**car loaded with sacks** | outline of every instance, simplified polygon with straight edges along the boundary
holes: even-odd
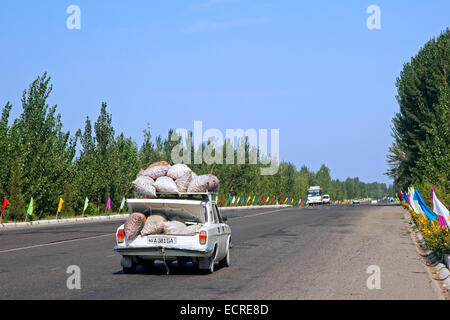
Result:
[[[216,261],[223,267],[228,267],[230,263],[231,230],[226,222],[226,218],[222,217],[215,201],[216,193],[218,186],[218,179],[212,175],[196,176],[186,165],[179,165],[171,166],[166,163],[152,164],[146,171],[141,171],[133,185],[137,198],[127,200],[130,213],[124,224],[117,229],[115,250],[122,255],[121,262],[124,273],[134,273],[138,264],[151,265],[156,261],[163,261],[166,265],[174,261],[181,266],[186,263],[191,262],[205,273],[213,273]],[[158,178],[150,172],[160,170]],[[173,172],[175,166],[178,173]],[[162,166],[168,167],[161,171]],[[183,183],[178,182],[181,177]]]

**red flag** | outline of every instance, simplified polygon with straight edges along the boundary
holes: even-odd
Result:
[[[5,215],[4,214],[4,210],[9,203],[8,199],[5,197],[4,200],[2,208],[1,216]]]
[[[283,200],[283,199],[281,196],[280,201],[281,204]]]
[[[220,203],[223,204],[225,196],[224,195]]]
[[[274,197],[272,197],[270,201],[270,203],[273,203]]]
[[[265,202],[265,196],[263,196],[262,202]]]

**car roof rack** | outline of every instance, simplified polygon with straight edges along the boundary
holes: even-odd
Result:
[[[186,199],[199,200],[200,197],[203,200],[207,200],[214,201],[216,196],[217,196],[218,192],[214,191],[208,191],[210,192],[186,193],[174,193],[156,192],[157,197],[155,198],[148,198],[151,199],[158,199],[156,198],[163,199]]]

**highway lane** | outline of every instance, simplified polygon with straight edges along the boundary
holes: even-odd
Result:
[[[169,267],[170,275],[166,275],[166,267],[161,263],[157,263],[155,268],[140,267],[136,275],[126,275],[122,273],[119,261],[121,257],[113,251],[115,230],[123,221],[57,226],[34,227],[26,229],[0,231],[0,299],[7,299],[435,299],[439,298],[406,230],[406,223],[401,219],[404,213],[400,207],[363,206],[335,206],[331,207],[274,209],[270,208],[223,211],[224,216],[228,216],[233,235],[232,264],[230,268],[217,268],[213,275],[202,275],[191,265],[179,269],[175,263]],[[69,265],[78,265],[81,270],[81,290],[69,290],[65,284],[69,275],[66,271]],[[365,284],[369,276],[366,272],[369,265],[379,265],[381,272],[381,290],[369,290]]]

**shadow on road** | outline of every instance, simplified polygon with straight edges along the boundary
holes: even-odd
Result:
[[[190,262],[185,264],[184,266],[180,267],[175,263],[171,263],[167,265],[169,272],[167,275],[167,269],[164,263],[160,262],[161,263],[156,263],[152,266],[139,265],[137,266],[135,275],[147,275],[168,276],[166,275],[175,276],[194,275],[205,276],[205,274],[197,268],[194,264]],[[215,267],[215,273],[222,269],[216,262]],[[113,275],[125,275],[122,270],[113,273]],[[128,273],[126,276],[130,276]]]

